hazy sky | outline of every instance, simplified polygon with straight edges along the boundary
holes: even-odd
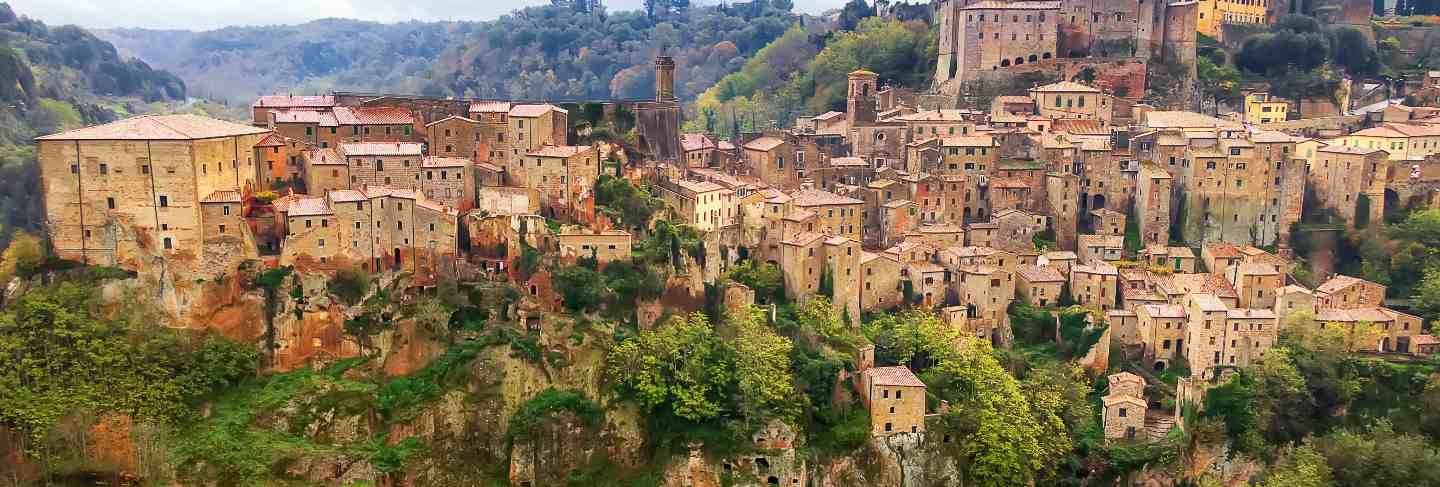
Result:
[[[17,14],[39,19],[51,25],[74,24],[95,28],[134,27],[173,29],[206,30],[232,25],[294,24],[325,17],[337,17],[389,22],[409,20],[489,20],[523,6],[548,4],[551,0],[7,0]],[[846,0],[794,0],[797,10],[815,13],[843,5]],[[639,9],[643,0],[603,0],[610,11]],[[715,4],[720,0],[699,0],[696,4]]]

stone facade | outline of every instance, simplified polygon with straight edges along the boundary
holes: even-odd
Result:
[[[1144,398],[1145,382],[1143,378],[1129,372],[1122,372],[1108,376],[1109,393],[1101,399],[1104,407],[1103,417],[1105,438],[1109,440],[1127,440],[1144,439],[1147,433],[1144,427],[1148,405]]]
[[[900,433],[923,433],[925,429],[925,385],[905,366],[871,368],[861,371],[857,387],[860,391],[861,398],[870,410],[872,435],[883,436]]]

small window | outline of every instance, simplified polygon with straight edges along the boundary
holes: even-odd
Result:
[[[168,207],[168,196],[166,195],[160,195],[159,198],[159,206],[162,207]]]
[[[106,200],[108,209],[116,209],[116,205],[115,200],[113,197],[107,197]]]
[[[170,236],[163,239],[163,246],[165,250],[169,250],[173,249],[173,242]]]

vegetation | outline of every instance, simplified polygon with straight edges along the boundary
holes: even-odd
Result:
[[[561,412],[568,412],[587,424],[594,425],[602,419],[604,412],[598,405],[573,391],[563,391],[552,388],[547,388],[527,401],[509,417],[507,433],[513,437],[529,435],[546,417]]]

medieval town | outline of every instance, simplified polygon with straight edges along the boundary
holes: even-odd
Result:
[[[1094,452],[1200,438],[1217,416],[1230,457],[1249,451],[1236,431],[1269,436],[1259,419],[1237,429],[1223,411],[1238,385],[1260,389],[1274,363],[1294,363],[1301,337],[1334,337],[1348,355],[1401,368],[1429,364],[1440,347],[1421,303],[1351,263],[1368,240],[1415,227],[1416,216],[1440,204],[1440,72],[1339,78],[1332,92],[1295,98],[1276,83],[1238,85],[1236,103],[1218,103],[1205,77],[1216,65],[1206,53],[1275,33],[1299,7],[1286,0],[937,0],[923,4],[939,39],[921,69],[932,74],[923,84],[889,77],[863,62],[844,75],[843,110],[757,121],[727,112],[734,127],[692,123],[708,117],[678,95],[684,71],[664,50],[653,51],[653,97],[609,100],[521,99],[334,91],[322,94],[266,94],[254,99],[248,120],[228,121],[195,114],[145,114],[35,137],[43,197],[45,247],[58,260],[124,271],[175,328],[224,330],[229,322],[258,322],[263,372],[284,373],[380,355],[391,377],[424,372],[452,354],[404,311],[457,288],[483,324],[450,335],[451,351],[501,335],[502,351],[535,347],[539,365],[503,365],[507,415],[542,392],[571,388],[607,406],[634,399],[640,412],[703,424],[717,417],[767,418],[747,437],[754,455],[702,456],[713,440],[690,440],[688,466],[666,469],[664,485],[715,485],[704,479],[754,472],[756,485],[1052,485],[1057,467],[1038,457],[1034,475],[985,472],[982,453],[939,469],[953,436],[967,448],[984,448],[957,430],[1003,428],[984,408],[1017,400],[1038,417],[1040,360],[1083,379],[1079,402],[1095,401]],[[799,448],[849,424],[861,424],[867,442],[894,450],[896,482],[871,473],[837,481]],[[507,485],[602,485],[558,481],[554,469],[575,473],[592,453],[556,453],[540,439],[514,440],[506,453]],[[683,367],[652,377],[647,368],[713,347],[732,349],[735,381],[725,390],[680,390],[713,378]],[[1358,31],[1376,44],[1371,1],[1302,2],[1321,29]],[[803,403],[826,410],[853,398],[864,415],[855,422],[785,421],[779,405],[808,394]],[[779,352],[782,375],[806,360],[837,364],[778,387],[745,370]],[[1203,471],[1226,482],[1122,485],[1255,485],[1219,453]],[[440,420],[391,426],[385,446],[450,427]],[[976,352],[997,355],[1005,380],[978,379],[966,364]],[[570,427],[613,433],[618,412],[591,426],[578,409]],[[880,18],[909,15],[908,5],[881,0],[871,7]],[[1424,270],[1387,256],[1390,273],[1411,273],[1407,294]],[[614,342],[581,372],[586,348],[597,339]],[[335,284],[356,275],[365,282],[349,300]],[[1269,470],[1306,458],[1287,446]],[[1027,441],[1002,435],[1000,442],[1047,441],[1044,420]],[[410,480],[369,471],[390,485],[414,485]],[[718,403],[718,417],[686,393]],[[438,326],[468,321],[457,311]],[[290,284],[263,288],[267,276]]]

